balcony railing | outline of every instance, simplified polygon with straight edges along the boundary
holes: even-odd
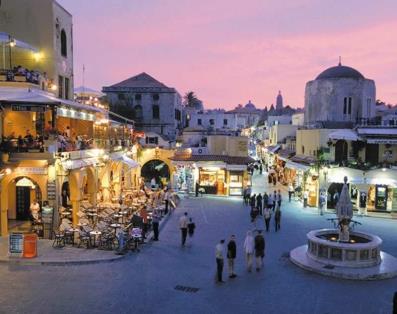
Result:
[[[29,83],[38,85],[42,86],[46,86],[48,82],[47,81],[46,75],[41,73],[37,71],[30,70],[20,67],[16,67],[12,70],[1,70],[0,68],[0,82],[12,82]]]

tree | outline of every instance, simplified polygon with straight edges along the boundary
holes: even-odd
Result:
[[[190,91],[186,93],[183,98],[184,99],[183,104],[184,102],[185,107],[194,108],[200,110],[204,109],[203,108],[202,101],[199,99],[198,98],[193,91]]]

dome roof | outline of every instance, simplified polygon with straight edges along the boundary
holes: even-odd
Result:
[[[364,79],[364,77],[360,72],[353,68],[339,64],[338,66],[328,68],[317,76],[315,80],[322,79],[343,78]]]
[[[249,100],[249,101],[245,106],[245,108],[250,109],[256,109],[255,105],[251,102],[251,100]]]

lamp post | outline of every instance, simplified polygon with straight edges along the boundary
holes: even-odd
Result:
[[[327,184],[328,176],[328,170],[329,170],[327,166],[325,166],[323,167],[324,181],[324,188],[323,186],[324,191],[323,191],[325,198],[324,206],[326,211],[327,211],[328,192]]]
[[[16,46],[16,42],[15,39],[14,39],[9,35],[9,55],[10,71],[12,68],[12,48]]]

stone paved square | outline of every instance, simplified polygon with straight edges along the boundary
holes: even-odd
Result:
[[[259,273],[246,273],[242,248],[245,232],[252,227],[249,217],[249,209],[243,205],[241,198],[206,197],[184,199],[181,205],[172,215],[160,233],[160,241],[149,244],[139,253],[132,253],[122,260],[102,264],[67,266],[30,266],[0,265],[0,297],[0,313],[224,313],[366,313],[391,313],[393,295],[397,288],[397,279],[369,282],[360,282],[330,278],[307,272],[293,265],[287,258],[287,253],[293,248],[306,242],[305,234],[311,229],[331,227],[325,219],[333,214],[320,217],[315,210],[305,209],[298,203],[284,201],[282,205],[283,214],[280,232],[275,233],[273,223],[270,233],[265,233],[266,245],[265,269]],[[232,234],[237,234],[237,279],[227,279],[225,285],[214,284],[215,267],[214,248],[218,240]],[[384,240],[383,249],[393,255],[397,256],[395,220],[363,217],[357,219],[363,224],[360,228],[371,233],[377,234]],[[178,220],[185,210],[195,219],[197,227],[196,232],[185,248],[181,248]],[[255,176],[254,181],[256,191],[267,189],[263,177]],[[192,293],[175,289],[177,285],[198,288],[198,292]]]

